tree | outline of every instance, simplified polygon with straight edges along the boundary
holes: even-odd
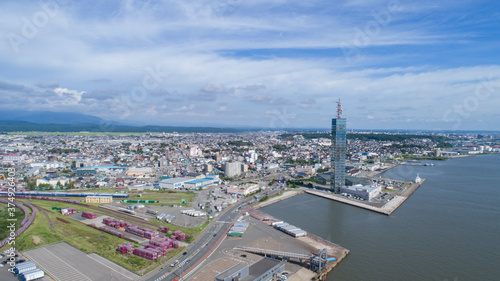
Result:
[[[72,161],[71,166],[72,169],[75,169],[76,167],[76,161]]]

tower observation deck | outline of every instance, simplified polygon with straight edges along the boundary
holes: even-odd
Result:
[[[342,113],[342,108],[340,100],[337,103],[337,118],[332,118],[331,149],[331,183],[333,192],[340,193],[340,188],[345,185],[345,177],[346,155],[347,150],[346,145],[346,119],[341,117]]]

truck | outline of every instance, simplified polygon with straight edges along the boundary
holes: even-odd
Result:
[[[20,280],[24,281],[28,281],[35,280],[41,278],[45,276],[44,271],[43,271],[40,269],[37,269],[30,271],[20,274]]]
[[[16,267],[14,271],[16,275],[19,275],[23,273],[31,271],[37,269],[37,266],[35,265],[28,265],[26,266],[20,267]]]
[[[36,268],[36,265],[31,261],[27,261],[25,262],[19,263],[15,266],[14,271],[15,274],[19,274],[19,272],[21,269],[28,268],[32,268],[32,267]]]

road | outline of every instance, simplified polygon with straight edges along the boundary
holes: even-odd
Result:
[[[149,281],[164,280],[170,281],[180,276],[183,272],[200,259],[207,253],[220,237],[221,233],[233,222],[240,217],[240,207],[252,199],[248,198],[237,203],[222,213],[214,223],[209,225],[209,230],[194,244],[189,245],[185,250],[186,255],[182,255],[179,259],[180,263],[169,275],[165,276],[171,268],[170,266],[167,267],[147,280]]]

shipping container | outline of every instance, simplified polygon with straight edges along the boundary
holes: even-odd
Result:
[[[69,207],[65,207],[67,208],[62,208],[60,209],[61,213],[61,214],[65,215],[69,215],[74,214],[78,212],[77,209]]]
[[[136,248],[134,251],[134,255],[142,257],[147,259],[154,260],[158,259],[158,253],[155,251],[149,249],[141,248]]]
[[[159,212],[155,210],[149,209],[145,212],[155,215],[157,215]]]
[[[170,230],[170,228],[165,226],[160,226],[159,229],[161,232],[166,233]]]
[[[97,213],[88,211],[82,211],[82,217],[89,219],[93,219],[97,218]]]
[[[113,229],[108,228],[103,226],[103,227],[96,228],[100,230],[108,233],[119,237],[122,238],[124,237],[124,234],[123,233]],[[95,228],[95,225],[94,226]]]

